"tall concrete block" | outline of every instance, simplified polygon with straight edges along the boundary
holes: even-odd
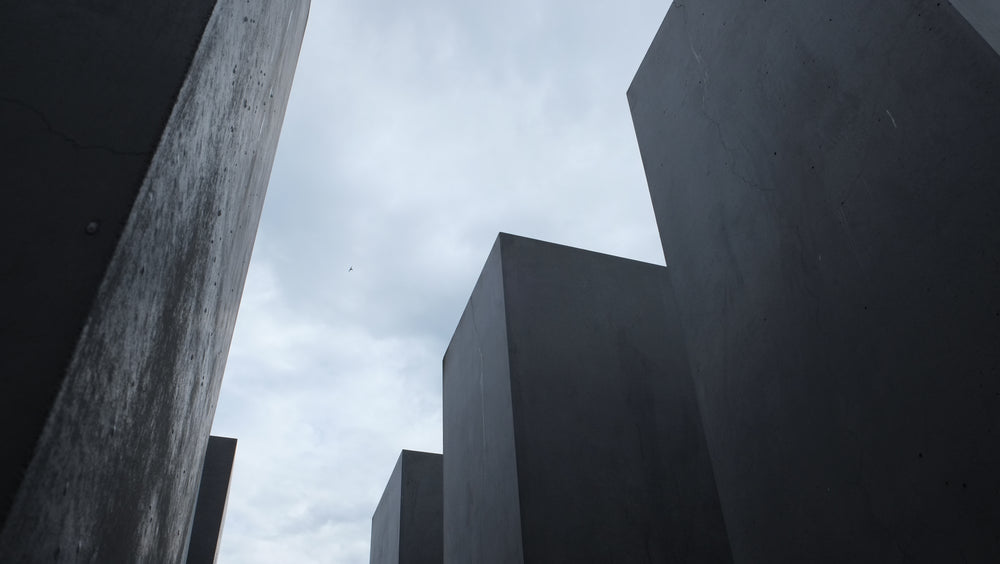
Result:
[[[251,250],[307,16],[309,0],[198,0],[131,2],[6,2],[0,10],[0,175],[5,197],[0,209],[0,310],[0,431],[5,450],[0,472],[0,561],[178,561],[183,559],[206,445]]]
[[[445,354],[443,384],[444,468],[444,553],[446,562],[510,563],[515,562],[730,562],[730,554],[666,268],[518,237],[499,235]]]
[[[402,450],[372,519],[370,564],[439,564],[443,562],[442,549],[442,458],[441,454]]]
[[[699,1],[673,3],[627,93],[666,259],[672,278],[735,562],[1000,562],[1000,189],[1000,56],[990,44],[996,9],[976,0],[941,2],[920,0],[791,2]]]
[[[194,514],[186,560],[187,564],[213,564],[216,560],[220,546],[237,443],[237,439],[210,435],[205,455],[201,476],[199,483],[196,506]]]

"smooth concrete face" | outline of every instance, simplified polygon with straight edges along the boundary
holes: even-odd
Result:
[[[443,362],[443,501],[444,561],[449,563],[470,562],[505,564],[523,562],[518,485],[514,441],[514,428],[508,362],[508,351],[500,252],[501,245],[499,239],[491,252],[445,354]]]
[[[216,560],[221,541],[227,504],[230,483],[238,439],[210,435],[198,489],[197,499],[186,560],[187,564],[213,564]]]
[[[735,562],[1000,562],[1000,301],[1000,159],[1000,58],[948,2],[908,1],[755,2],[730,0],[674,3],[628,91],[633,118],[666,259],[672,278]]]
[[[439,454],[403,450],[401,454],[402,466],[402,488],[400,514],[400,564],[441,564],[443,560],[443,457]]]
[[[445,555],[448,562],[480,561],[468,553],[450,552],[450,537],[467,535],[464,529],[451,530],[449,511],[463,510],[486,536],[514,535],[503,543],[522,546],[524,562],[731,562],[730,554],[666,269],[661,267],[504,234],[500,236],[447,354],[445,364]],[[517,474],[508,468],[488,483],[512,484],[507,490],[518,495],[520,523],[510,528],[470,498],[466,484],[479,468],[460,464],[464,453],[453,445],[476,444],[487,454],[496,448],[490,436],[476,437],[477,426],[487,430],[512,422]],[[460,396],[451,389],[493,381],[510,385],[510,399],[485,393]],[[479,356],[495,331],[506,335],[507,358]],[[480,315],[476,303],[495,302],[496,316]],[[461,440],[448,440],[453,428],[465,433]],[[494,420],[498,408],[506,409],[506,420]],[[516,561],[486,558],[488,562]]]
[[[442,456],[438,454],[404,450],[398,460],[373,517],[370,556],[370,564],[439,564],[443,562],[442,543]]]
[[[399,562],[400,526],[400,517],[402,486],[402,454],[397,461],[374,513],[372,519],[372,524],[370,544],[370,564],[394,564]]]
[[[270,2],[222,0],[216,3],[154,3],[69,7],[48,1],[5,7],[1,34],[4,76],[0,99],[6,127],[0,129],[5,158],[3,184],[13,189],[15,205],[1,207],[15,236],[2,238],[6,256],[14,257],[3,270],[4,298],[15,305],[4,319],[4,432],[15,455],[5,459],[4,477],[9,506],[0,540],[1,561],[180,561],[186,549],[202,462],[255,232],[308,11],[308,0]]]

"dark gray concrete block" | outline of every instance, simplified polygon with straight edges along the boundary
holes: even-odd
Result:
[[[499,235],[444,357],[444,550],[446,562],[730,562],[729,550],[668,277],[662,267],[503,234]]]
[[[372,519],[370,564],[439,564],[443,562],[442,547],[442,456],[439,454],[402,450]]]
[[[201,466],[252,245],[308,11],[308,0],[259,1],[209,0],[68,3],[44,1],[5,3],[0,14],[0,184],[5,190],[0,212],[0,310],[0,427],[6,454],[0,472],[0,561],[179,561],[185,550]]]
[[[186,560],[187,564],[211,564],[215,562],[221,542],[230,484],[237,444],[237,439],[210,435],[205,455],[201,476],[199,483],[196,506],[194,514]]]
[[[1000,306],[1000,57],[950,3],[917,0],[788,2],[694,1],[673,4],[627,94],[667,263],[671,273],[729,537],[736,562],[1000,562]]]

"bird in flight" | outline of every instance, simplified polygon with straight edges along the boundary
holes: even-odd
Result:
[[[351,266],[348,271],[350,272],[353,271],[353,266]]]

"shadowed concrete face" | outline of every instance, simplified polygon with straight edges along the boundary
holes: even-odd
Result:
[[[4,526],[0,536],[0,560],[175,561],[183,560],[201,467],[249,258],[308,11],[308,0],[63,3],[44,1],[5,4],[0,15],[0,145],[5,157],[0,182],[8,191],[0,223],[0,294],[5,303],[0,344],[0,411],[6,455],[0,478]]]
[[[842,0],[810,2],[725,0],[674,3],[629,89],[629,101],[665,255],[672,277],[734,559],[738,562],[1000,562],[1000,304],[1000,159],[1000,56],[977,31],[997,22],[968,21],[947,2]],[[974,2],[955,2],[968,14]]]
[[[666,268],[503,234],[498,237],[444,358],[444,454],[445,560],[451,562],[727,562],[731,561]]]
[[[442,543],[442,456],[438,454],[403,450],[392,473],[372,519],[370,564],[439,564],[443,562]]]
[[[223,529],[231,477],[237,445],[237,439],[210,435],[198,488],[197,500],[190,537],[186,564],[211,564],[216,561]]]

